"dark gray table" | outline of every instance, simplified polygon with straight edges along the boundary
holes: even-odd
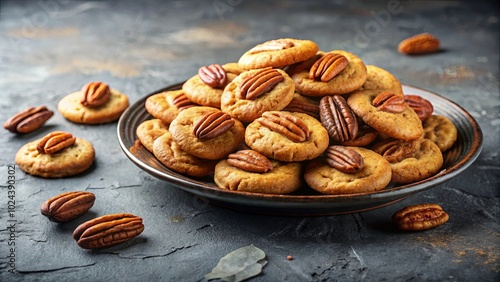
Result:
[[[484,134],[484,148],[475,163],[455,179],[392,205],[371,211],[344,215],[313,217],[290,217],[252,214],[225,209],[212,205],[149,175],[129,161],[117,143],[116,123],[96,126],[74,125],[57,113],[42,129],[31,134],[17,136],[4,131],[0,137],[0,280],[84,281],[201,281],[223,255],[251,243],[265,251],[269,262],[262,274],[252,281],[423,281],[498,281],[500,277],[499,248],[499,167],[498,142],[500,135],[499,58],[499,21],[498,4],[480,1],[380,1],[376,4],[357,1],[255,1],[233,0],[195,1],[64,1],[60,0],[2,1],[0,8],[0,120],[4,121],[12,114],[29,106],[44,104],[55,110],[59,99],[90,81],[103,81],[127,94],[133,103],[152,91],[188,79],[200,66],[237,60],[242,53],[257,43],[280,37],[294,37],[315,40],[322,50],[343,49],[357,54],[368,64],[378,65],[393,73],[404,83],[428,89],[451,99],[469,111],[479,123]],[[21,145],[53,130],[64,130],[91,141],[98,155],[92,170],[78,177],[50,180],[27,175],[17,168],[12,172],[15,154]],[[94,217],[115,212],[130,212],[143,217],[146,227],[142,235],[125,244],[98,251],[81,250],[70,236],[77,224]],[[72,190],[86,190],[96,194],[97,199],[91,211],[80,219],[64,224],[55,224],[42,217],[39,211],[40,204],[53,195]],[[441,204],[450,216],[449,222],[439,228],[417,233],[398,232],[391,224],[391,214],[405,206],[428,202]],[[399,40],[420,32],[431,32],[441,39],[444,52],[427,56],[409,57],[398,54],[396,48]],[[15,197],[14,218],[9,218],[7,186],[9,172],[15,176]]]

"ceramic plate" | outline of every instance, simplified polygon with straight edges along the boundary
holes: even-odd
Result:
[[[210,203],[228,208],[257,213],[287,215],[330,215],[365,211],[389,205],[401,200],[414,194],[434,187],[456,176],[470,166],[478,156],[482,147],[483,137],[480,127],[471,115],[461,107],[452,101],[429,91],[407,85],[403,86],[404,93],[419,95],[430,101],[434,107],[434,113],[450,118],[458,129],[458,138],[454,146],[444,154],[444,164],[442,170],[434,176],[419,182],[400,186],[390,186],[380,191],[345,195],[322,195],[312,191],[309,187],[304,187],[289,195],[275,195],[259,194],[222,190],[215,185],[211,178],[196,179],[185,176],[168,169],[143,147],[136,145],[136,128],[144,121],[152,118],[145,109],[145,101],[149,96],[162,91],[180,89],[182,82],[159,90],[144,97],[129,107],[120,118],[117,128],[117,132],[120,145],[127,157],[135,164],[143,170],[165,182],[167,187],[174,186],[193,194],[202,203]]]

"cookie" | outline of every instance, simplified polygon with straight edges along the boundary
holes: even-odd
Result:
[[[307,114],[317,119],[318,120],[320,120],[320,114],[319,101],[306,96],[304,96],[297,92],[295,92],[292,101],[282,110],[292,112],[298,112]]]
[[[397,139],[407,141],[415,140],[422,136],[423,132],[422,123],[413,109],[405,103],[403,97],[393,94],[398,98],[389,97],[392,92],[388,92],[381,90],[358,90],[349,95],[347,102],[356,115],[362,119],[369,126],[378,131],[381,135],[385,135]],[[391,98],[389,101],[384,98]]]
[[[263,80],[252,81],[252,79],[267,75],[263,70],[252,70],[242,73],[226,86],[221,98],[221,110],[234,118],[246,123],[251,122],[262,115],[264,111],[282,110],[290,103],[294,96],[295,88],[293,81],[284,71],[277,69],[274,72],[275,78],[282,76],[283,80],[273,86],[268,90],[256,97],[248,97],[246,94],[254,92],[244,90],[256,89],[270,81],[265,79]],[[252,84],[250,88],[242,88],[243,83],[247,83]]]
[[[15,159],[18,166],[25,172],[29,174],[46,178],[61,178],[79,174],[90,168],[94,161],[95,157],[95,152],[92,144],[88,141],[77,137],[72,145],[52,154],[42,153],[37,150],[37,146],[43,138],[41,138],[23,145],[16,154]]]
[[[360,88],[365,83],[367,76],[367,70],[365,65],[361,59],[352,53],[340,50],[335,50],[328,52],[318,52],[318,54],[304,62],[298,64],[289,68],[288,72],[293,80],[297,91],[303,95],[319,97],[328,95],[343,94],[349,93]],[[311,69],[315,68],[315,63],[326,56],[331,56],[334,55],[339,55],[343,56],[347,59],[345,67],[337,74],[333,78],[320,80],[318,77],[311,77]],[[330,63],[334,64],[333,60],[327,60],[325,67],[330,66]]]
[[[392,172],[392,182],[398,184],[404,184],[416,182],[430,177],[436,174],[441,168],[443,164],[443,156],[438,146],[433,142],[427,139],[419,139],[412,141],[405,141],[389,139],[379,142],[372,147],[373,150],[383,156],[390,164]]]
[[[436,144],[440,149],[443,152],[451,148],[457,139],[458,135],[457,129],[453,123],[449,118],[439,115],[431,115],[429,118],[423,121],[424,136],[423,137],[430,140]]]
[[[365,89],[368,90],[385,90],[390,91],[403,97],[403,94],[402,86],[399,80],[392,74],[386,70],[374,65],[367,65],[367,77],[365,83],[362,85],[361,90]]]
[[[167,124],[170,124],[180,111],[186,108],[197,105],[188,99],[183,90],[171,90],[154,94],[148,97],[145,102],[145,107],[148,113],[149,113],[154,117],[158,119]]]
[[[230,117],[229,115],[224,116],[224,113],[215,108],[209,107],[198,106],[189,108],[180,112],[170,125],[169,130],[177,144],[186,152],[199,158],[214,160],[224,158],[237,149],[244,140],[245,129],[243,125],[240,121]],[[230,128],[226,128],[221,134],[211,138],[205,138],[203,134],[204,130],[213,129],[209,132],[214,132],[219,128],[224,127],[226,123],[234,123]],[[210,115],[218,115],[217,119]],[[223,125],[221,118],[225,120]]]
[[[207,176],[213,172],[217,161],[201,159],[194,156],[182,150],[178,144],[174,141],[170,132],[166,131],[163,135],[159,136],[153,143],[153,154],[160,162],[168,168],[174,171],[188,176],[199,177]]]
[[[137,127],[136,132],[138,138],[141,143],[149,152],[153,152],[153,145],[155,140],[162,135],[168,131],[168,125],[158,119],[152,119],[144,121]]]
[[[239,62],[229,62],[227,63],[222,65],[222,67],[227,71],[225,72],[230,73],[236,75],[236,76],[247,70],[245,70],[237,63]]]
[[[254,69],[264,68],[268,67],[279,68],[307,60],[316,54],[318,50],[318,46],[314,41],[290,38],[283,38],[281,39],[271,40],[257,45],[243,54],[238,61],[240,67],[247,70]]]
[[[345,172],[329,165],[325,158],[318,158],[311,161],[306,167],[304,175],[304,179],[309,186],[320,193],[333,195],[338,194],[346,194],[370,192],[382,190],[390,183],[391,177],[391,168],[387,160],[372,150],[360,147],[345,147],[351,149],[358,153],[363,158],[363,165],[361,169],[353,173]]]
[[[301,163],[295,162],[286,163],[273,160],[267,160],[270,164],[271,169],[265,172],[257,172],[232,165],[225,159],[218,162],[215,168],[214,177],[214,181],[219,188],[235,191],[255,193],[276,194],[288,194],[295,191],[301,187],[302,181],[302,167]]]
[[[82,91],[74,92],[62,98],[58,104],[58,110],[63,117],[75,123],[84,124],[99,124],[113,122],[119,119],[120,115],[129,107],[129,101],[127,96],[117,90],[110,88],[110,92],[109,99],[104,104],[94,107],[84,106],[81,101],[82,95]]]
[[[269,158],[286,162],[293,162],[309,160],[313,159],[321,155],[328,146],[329,142],[329,138],[328,133],[319,120],[303,113],[280,111],[271,111],[265,113],[261,118],[257,119],[248,125],[245,132],[245,143],[254,150]]]
[[[215,86],[207,84],[199,74],[197,74],[188,79],[182,86],[182,89],[189,100],[199,105],[220,108],[221,100],[221,96],[223,92],[225,86],[237,76],[236,74],[226,72],[224,75],[226,77],[224,82],[220,85]],[[223,68],[221,67],[224,72]]]

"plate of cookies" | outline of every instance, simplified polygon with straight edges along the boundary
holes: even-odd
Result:
[[[193,194],[203,201],[233,209],[264,214],[297,215],[330,215],[365,211],[389,205],[417,193],[434,187],[456,176],[472,164],[481,151],[483,138],[480,127],[471,115],[459,105],[440,95],[417,87],[401,84],[396,77],[379,66],[367,65],[356,55],[343,50],[321,51],[313,41],[290,38],[283,38],[264,42],[247,51],[235,62],[202,66],[197,73],[185,81],[150,93],[133,104],[123,113],[118,123],[117,132],[120,145],[128,158],[141,169],[173,186]]]

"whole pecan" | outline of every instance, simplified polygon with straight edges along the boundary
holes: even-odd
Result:
[[[340,171],[347,173],[355,173],[363,169],[364,165],[364,160],[362,156],[358,152],[351,148],[337,145],[329,146],[325,152],[326,156],[326,161],[331,167],[335,168]]]
[[[319,111],[320,113],[319,107],[318,105],[305,101],[300,100],[295,98],[293,98],[291,102],[283,109],[284,111],[295,112],[304,113],[309,115],[319,120],[320,118]]]
[[[63,149],[73,145],[76,141],[76,137],[73,137],[72,134],[61,131],[55,131],[48,134],[41,138],[37,145],[37,151],[42,154],[53,154]]]
[[[405,99],[402,97],[394,93],[386,91],[384,91],[376,96],[373,100],[372,103],[376,108],[382,111],[392,113],[401,113],[405,111],[406,107]]]
[[[345,56],[339,54],[331,53],[327,53],[319,58],[312,66],[309,72],[309,79],[318,79],[323,82],[327,82],[332,79],[336,76],[348,66],[349,62]]]
[[[213,88],[224,88],[226,85],[228,80],[227,77],[226,72],[222,66],[218,64],[210,64],[212,65],[200,67],[198,71],[198,74],[200,78],[204,83]]]
[[[408,38],[400,42],[398,46],[398,52],[405,54],[423,54],[428,53],[435,52],[439,50],[440,43],[439,39],[432,35],[428,33],[421,33]]]
[[[437,204],[421,204],[406,207],[400,210],[393,214],[392,220],[396,225],[399,229],[407,231],[418,231],[425,230],[439,226],[447,222],[450,216]]]
[[[282,39],[278,39],[276,40],[271,40],[258,45],[248,51],[251,55],[252,54],[268,51],[273,51],[286,49],[294,47],[294,43],[290,41]]]
[[[390,163],[395,163],[400,162],[405,159],[414,155],[417,150],[415,146],[415,142],[410,142],[412,141],[407,142],[399,140],[392,139],[388,139],[375,144],[372,148],[372,150],[381,155]]]
[[[38,107],[30,107],[16,114],[7,120],[3,125],[4,128],[14,133],[28,133],[33,131],[39,128],[49,119],[54,115],[53,111],[49,110],[44,106],[40,106]]]
[[[261,117],[257,119],[259,123],[273,131],[277,132],[285,136],[289,139],[294,142],[302,142],[306,140],[310,135],[309,129],[307,125],[299,118],[290,114],[285,112],[273,111],[269,111],[263,113]]]
[[[356,115],[354,113],[343,97],[339,95],[332,96],[325,96],[320,101],[320,118],[321,122],[328,132],[330,137],[336,141],[341,143],[355,139],[358,133],[358,123]]]
[[[119,244],[129,240],[142,233],[144,229],[142,218],[139,217],[132,214],[123,213],[121,214],[112,214],[99,217],[83,223],[76,228],[73,233],[73,237],[81,248],[88,249],[104,248]]]
[[[173,98],[171,103],[180,111],[192,107],[197,105],[191,101],[184,93],[181,93],[174,98]]]
[[[41,212],[44,216],[48,217],[50,221],[59,222],[63,222],[71,220],[86,213],[93,205],[95,200],[95,194],[88,192],[74,191],[76,192],[69,192],[60,194],[47,200],[42,204],[41,208]]]
[[[214,138],[222,134],[227,131],[234,126],[235,122],[228,114],[221,111],[214,111],[206,114],[200,118],[194,123],[193,128],[193,132],[196,137],[201,140],[209,140]]]
[[[284,80],[284,78],[281,73],[274,69],[270,68],[266,68],[259,70],[243,79],[240,88],[240,99],[253,100],[271,90],[275,86],[279,83]]]
[[[404,95],[405,102],[416,112],[418,116],[421,121],[425,120],[431,116],[433,112],[433,106],[431,102],[425,99],[418,95]]]
[[[260,173],[264,173],[269,171],[273,169],[272,162],[268,158],[257,152],[253,150],[241,150],[228,156],[227,163],[231,166],[236,167],[249,172]]]
[[[108,85],[104,83],[100,82],[90,82],[83,86],[81,90],[82,95],[81,96],[80,103],[86,107],[96,107],[105,104],[109,100],[111,93]]]

